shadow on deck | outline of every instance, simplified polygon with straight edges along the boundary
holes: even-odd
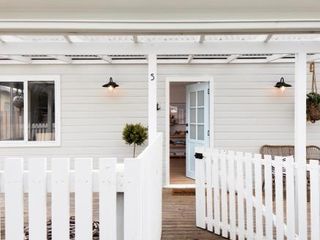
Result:
[[[191,193],[173,193],[171,189],[164,189],[163,194],[163,223],[162,240],[225,240],[225,238],[221,237],[202,229],[196,227],[195,222],[195,195]]]

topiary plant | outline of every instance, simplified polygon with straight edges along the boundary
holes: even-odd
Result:
[[[136,149],[137,144],[139,146],[143,144],[146,140],[148,136],[147,132],[147,128],[145,127],[140,123],[136,124],[126,124],[123,130],[122,136],[123,134],[123,140],[129,145],[133,144],[133,157],[135,157]]]

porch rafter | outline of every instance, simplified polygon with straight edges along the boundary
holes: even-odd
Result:
[[[0,43],[0,53],[6,55],[22,55],[24,54],[31,55],[98,55],[102,54],[109,55],[133,55],[164,54],[171,54],[175,55],[182,54],[192,55],[201,54],[275,54],[284,54],[295,53],[297,49],[307,53],[319,53],[320,51],[319,42],[313,41],[307,42],[270,42],[267,44],[259,42],[218,42],[220,43],[205,42],[201,44],[197,43],[182,42],[176,43],[160,43],[156,44],[152,43],[141,43],[137,44],[133,43],[72,43],[74,44],[65,43]]]

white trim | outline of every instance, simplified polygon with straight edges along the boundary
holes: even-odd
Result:
[[[134,44],[136,43],[123,43],[119,42],[111,43],[75,43],[71,44],[65,43],[45,43],[41,42],[37,43],[0,43],[0,53],[3,55],[102,55],[142,55],[155,54],[160,55],[164,54],[183,55],[212,54],[287,54],[294,53],[298,51],[302,51],[308,53],[320,53],[319,41],[298,41],[270,42],[266,43],[262,42],[225,42],[206,42],[202,43],[188,42],[174,42],[144,43]]]
[[[213,93],[214,89],[214,76],[185,76],[172,76],[166,78],[165,87],[165,144],[165,168],[166,173],[165,180],[165,186],[173,186],[170,183],[170,143],[169,145],[170,137],[170,115],[169,117],[170,111],[170,83],[175,82],[208,82],[209,84],[210,94],[209,99],[210,103],[209,116],[210,141],[209,145],[213,147],[214,145],[214,136],[213,132],[214,128],[214,97]]]
[[[34,81],[53,81],[55,85],[55,141],[28,141],[28,110],[26,107],[24,110],[24,140],[18,141],[0,141],[0,148],[5,147],[46,147],[61,146],[61,99],[60,76],[58,75],[0,75],[0,82],[24,82],[24,100],[25,106],[28,106],[28,99],[27,82]]]
[[[186,33],[195,32],[199,33],[236,32],[257,33],[266,32],[270,33],[281,32],[305,32],[320,31],[320,21],[317,19],[308,19],[304,20],[298,19],[287,19],[274,21],[270,20],[217,20],[213,21],[207,20],[182,20],[143,20],[108,20],[43,20],[19,19],[21,20],[0,19],[0,30],[4,32],[22,32],[38,31],[51,33],[54,31],[58,31],[62,33],[77,32],[119,33],[155,33],[173,33],[171,32]]]

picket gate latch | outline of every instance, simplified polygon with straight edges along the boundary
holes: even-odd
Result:
[[[198,153],[196,152],[194,156],[196,159],[203,159],[204,157],[202,153]]]

